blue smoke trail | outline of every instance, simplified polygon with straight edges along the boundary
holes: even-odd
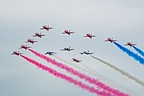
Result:
[[[144,52],[140,49],[134,46],[133,47],[137,52],[143,56],[144,56]]]
[[[136,61],[138,61],[142,64],[144,64],[144,58],[143,58],[130,50],[115,42],[113,43],[124,52],[126,52],[129,56],[133,57]]]

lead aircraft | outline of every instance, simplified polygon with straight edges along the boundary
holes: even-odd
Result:
[[[91,33],[92,34],[88,33],[83,37],[87,37],[91,39],[94,37],[97,37],[95,35],[91,35],[93,34]]]
[[[41,29],[40,27],[40,30],[44,30],[49,31],[51,29],[53,29],[53,27],[49,27],[49,25],[47,26],[48,25],[43,25]]]
[[[65,31],[61,34],[66,34],[70,35],[74,33],[75,32],[73,32],[69,30],[63,30]]]

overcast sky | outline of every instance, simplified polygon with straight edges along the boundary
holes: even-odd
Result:
[[[18,51],[21,44],[25,44],[25,41],[29,38],[33,38],[32,35],[36,32],[40,32],[47,35],[43,38],[34,38],[38,41],[35,45],[27,44],[27,45],[32,47],[32,49],[36,50],[44,54],[47,51],[53,51],[57,52],[56,56],[63,58],[65,60],[77,65],[78,66],[83,67],[82,65],[75,63],[71,62],[71,58],[74,57],[82,59],[82,63],[94,70],[99,80],[112,87],[134,96],[144,96],[144,88],[135,82],[124,76],[100,62],[88,56],[82,55],[78,53],[87,50],[94,52],[94,56],[96,56],[118,67],[131,74],[140,80],[144,82],[144,66],[130,57],[119,49],[113,44],[105,42],[103,41],[109,37],[112,37],[118,40],[118,43],[122,44],[122,45],[129,41],[136,43],[138,48],[144,50],[143,38],[144,34],[144,5],[143,7],[144,1],[142,0],[122,0],[118,1],[114,0],[22,0],[0,0],[0,34],[1,32],[0,39],[1,48],[0,46],[1,53],[0,57],[0,96],[51,96],[49,95],[56,96],[94,96],[94,94],[80,88],[79,87],[69,83],[66,81],[56,77],[32,65],[28,62],[19,57],[9,55],[14,51]],[[60,69],[53,66],[37,57],[29,52],[24,50],[20,50],[23,54],[38,61],[70,76],[74,76]],[[48,32],[40,30],[41,25],[49,25],[55,28],[50,31]],[[69,36],[61,34],[65,29],[70,29],[76,33]],[[75,49],[73,52],[61,52],[60,49],[70,46]],[[97,36],[92,39],[82,37],[87,33],[92,33]],[[52,58],[64,63],[66,63],[54,57]],[[137,53],[133,48],[127,47],[136,53]],[[81,80],[76,77],[76,79]]]

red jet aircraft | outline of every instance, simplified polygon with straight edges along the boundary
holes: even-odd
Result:
[[[97,37],[95,35],[91,35],[93,34],[91,33],[92,34],[88,33],[83,37],[90,37],[88,38],[92,39],[92,37]]]
[[[108,41],[112,43],[118,40],[113,40],[113,38],[107,38],[109,39],[105,40],[107,42]]]
[[[63,30],[65,31],[61,34],[66,34],[70,35],[75,32],[71,32],[70,30]]]
[[[40,33],[36,33],[32,36],[34,37],[38,37],[41,38],[41,37],[46,35]]]
[[[39,29],[41,30],[45,29],[45,30],[49,31],[49,29],[53,29],[53,27],[51,27],[44,25],[45,26],[41,26],[43,27]]]
[[[131,43],[133,42],[127,42],[127,43],[123,45],[133,47],[134,45],[138,45],[136,44]]]
[[[34,44],[35,42],[39,42],[38,41],[34,41],[34,39],[29,39],[25,42],[27,43],[31,43]]]
[[[77,63],[82,61],[81,59],[80,61],[78,57],[78,59],[74,58],[71,59],[76,62],[77,62]]]
[[[18,56],[22,54],[23,53],[19,53],[19,51],[15,51],[10,55],[17,55]]]
[[[32,47],[28,47],[27,45],[20,45],[22,46],[18,49],[22,49],[22,48],[26,50]]]

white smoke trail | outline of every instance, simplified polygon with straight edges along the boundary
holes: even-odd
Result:
[[[106,62],[106,61],[100,59],[94,56],[90,56],[93,58],[97,60],[110,67],[114,69],[120,73],[124,75],[130,79],[133,80],[139,84],[144,87],[144,82],[138,79],[132,75],[128,73],[123,70],[118,68],[111,64]]]

